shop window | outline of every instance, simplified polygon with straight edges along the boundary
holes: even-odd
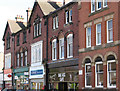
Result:
[[[91,67],[91,63],[90,59],[86,59],[85,62],[85,87],[92,87],[91,80],[91,74],[92,72]]]
[[[101,24],[97,24],[96,27],[96,45],[100,45],[101,43]]]
[[[115,88],[116,88],[116,63],[115,59],[111,60],[107,60],[107,78],[108,82],[107,80],[108,86],[108,87],[112,88],[110,87]],[[110,57],[112,56],[107,56]],[[109,58],[108,57],[108,59],[109,59]]]
[[[52,60],[56,60],[57,58],[57,39],[54,39],[52,42]]]
[[[59,58],[62,59],[64,58],[64,38],[60,38],[62,39],[59,39]]]
[[[91,27],[87,27],[89,28],[86,28],[86,45],[87,49],[89,47],[91,47]]]
[[[9,32],[8,32],[6,40],[6,49],[9,49],[10,47],[10,36]]]
[[[97,58],[96,59],[95,72],[96,72],[95,74],[96,82],[95,80],[96,83],[96,87],[103,87],[103,63],[101,58],[99,57]]]
[[[107,43],[113,42],[113,23],[112,19],[110,20],[108,20],[107,23]]]
[[[73,34],[69,34],[67,37],[67,58],[69,58],[73,57]]]
[[[58,27],[58,16],[54,16],[56,17],[53,17],[53,29],[57,29]]]

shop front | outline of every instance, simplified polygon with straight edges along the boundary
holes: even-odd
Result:
[[[29,89],[29,76],[28,69],[29,71],[28,67],[25,67],[21,68],[15,69],[14,73],[15,83],[15,88],[18,89],[22,89],[26,90]]]
[[[30,76],[29,77],[30,81],[31,89],[38,89],[36,90],[41,89],[45,88],[44,87],[44,66],[42,65],[40,66],[34,67],[30,67]]]
[[[62,66],[59,62],[59,66],[57,67],[52,67],[53,64],[49,64],[50,65],[51,65],[49,69],[49,89],[52,90],[50,89],[55,89],[61,91],[71,91],[72,90],[77,91],[79,86],[79,82],[78,69],[78,65],[70,66],[69,63],[67,67],[66,63],[64,66],[64,62],[63,65],[63,67],[59,67],[61,65]],[[55,65],[57,66],[57,63],[54,64]],[[65,66],[66,64],[66,67],[64,67]]]

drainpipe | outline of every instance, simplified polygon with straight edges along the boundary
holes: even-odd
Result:
[[[5,85],[4,76],[4,66],[2,70],[3,70],[3,83],[2,90],[5,89]]]
[[[13,33],[13,41],[12,39],[13,43],[13,60],[12,67],[13,65],[12,70],[12,86],[14,90],[14,84],[15,86],[14,79],[14,65],[15,67],[14,62],[14,56],[15,44],[15,35]]]
[[[45,91],[48,91],[49,89],[48,76],[49,71],[47,61],[48,63],[48,16],[46,19],[46,23],[47,27],[46,30],[47,28],[46,33],[46,59],[45,64],[46,74],[45,77],[46,75],[45,80],[46,78],[45,83]]]

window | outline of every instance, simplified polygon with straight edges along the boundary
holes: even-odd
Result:
[[[101,62],[96,62],[96,77],[95,75],[96,79],[96,87],[103,87],[103,63]]]
[[[42,63],[42,46],[43,42],[42,41],[38,41],[40,42],[37,42],[31,45],[31,65],[33,66],[34,65],[35,66],[43,64]]]
[[[100,1],[102,0],[97,0],[97,10],[101,9],[102,2]]]
[[[113,21],[112,20],[108,20],[107,23],[107,43],[113,42]]]
[[[59,39],[59,58],[62,59],[64,58],[64,38],[60,38],[62,39]]]
[[[7,37],[6,42],[7,40],[6,45],[6,49],[9,49],[10,47],[10,34],[8,32]]]
[[[19,35],[17,35],[17,46],[19,46]]]
[[[24,63],[25,66],[27,66],[27,51],[25,51]]]
[[[69,34],[67,37],[67,58],[69,58],[73,57],[73,34]]]
[[[23,53],[21,51],[21,55],[19,56],[21,56],[20,61],[21,59],[21,68],[23,65]]]
[[[94,12],[95,12],[95,0],[91,0],[91,13]]]
[[[41,35],[41,22],[37,23],[35,23],[34,26],[34,37],[36,37],[40,35]]]
[[[108,83],[108,87],[115,87],[116,89],[116,64],[115,60],[110,60],[112,61],[108,61],[107,64],[107,71]]]
[[[86,45],[87,49],[89,47],[91,47],[91,27],[87,27],[89,28],[86,28]]]
[[[57,46],[56,43],[57,45],[57,40],[55,38],[52,42],[52,60],[56,60],[57,58]]]
[[[91,63],[86,63],[85,66],[85,87],[91,87]]]
[[[101,43],[101,24],[97,24],[96,27],[96,45],[100,45]]]
[[[58,27],[58,16],[54,16],[56,17],[53,17],[53,29],[57,29]]]
[[[17,61],[16,66],[19,67],[19,53],[17,53]]]
[[[7,53],[9,54],[5,54],[5,69],[10,69],[11,67],[11,53]]]
[[[66,24],[69,24],[67,23],[72,22],[72,10],[70,10],[72,9],[68,10],[65,12],[66,18]]]
[[[27,42],[26,41],[26,32],[23,32],[23,43]]]
[[[107,0],[103,0],[103,7],[107,7]]]

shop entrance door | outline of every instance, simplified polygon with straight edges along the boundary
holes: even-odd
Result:
[[[59,91],[67,91],[68,87],[67,86],[67,82],[60,82],[58,85],[58,87]]]

